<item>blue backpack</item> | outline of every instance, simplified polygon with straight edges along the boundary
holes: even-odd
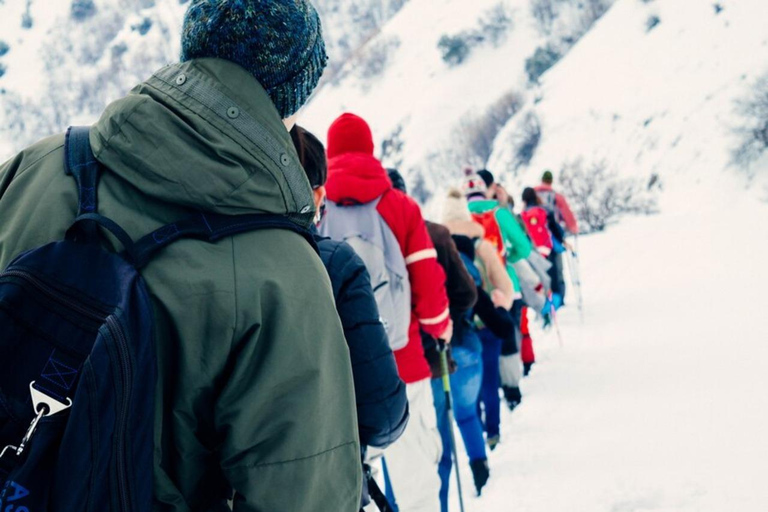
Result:
[[[289,229],[300,233],[314,246],[310,233],[284,217],[275,215],[226,216],[200,213],[152,232],[134,243],[122,228],[97,212],[97,185],[101,167],[89,148],[89,128],[69,128],[66,139],[65,156],[67,173],[73,175],[79,190],[79,213],[63,239],[19,255],[0,275],[0,417],[0,511],[7,512],[79,511],[84,510],[147,511],[152,509],[153,449],[156,367],[152,309],[149,294],[139,271],[156,252],[181,238],[195,238],[210,242],[247,231],[269,228]],[[124,246],[121,254],[105,250],[99,228],[107,229]]]

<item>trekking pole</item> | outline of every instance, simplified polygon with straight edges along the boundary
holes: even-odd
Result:
[[[551,310],[552,322],[555,328],[555,331],[558,338],[560,348],[564,347],[563,346],[563,339],[559,328],[559,324],[557,320],[557,316],[556,309],[551,301]]]
[[[445,394],[446,406],[446,411],[449,426],[451,446],[456,474],[460,511],[464,512],[462,489],[459,468],[459,463],[453,422],[452,403],[447,356],[447,344],[442,340],[438,340],[443,388]]]
[[[575,238],[575,251],[573,250],[567,252],[572,284],[576,291],[578,308],[581,322],[584,323],[584,314],[582,290],[580,277],[579,258],[578,235]]]

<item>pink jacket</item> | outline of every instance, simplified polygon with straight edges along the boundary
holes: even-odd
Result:
[[[542,183],[534,189],[542,200],[543,206],[548,209],[554,209],[558,221],[564,223],[567,230],[573,234],[578,234],[578,224],[576,218],[570,208],[567,201],[563,195],[556,193],[550,184]]]

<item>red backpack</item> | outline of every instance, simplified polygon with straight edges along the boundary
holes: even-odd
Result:
[[[547,256],[551,253],[553,246],[552,238],[547,225],[547,211],[541,207],[533,207],[523,212],[522,217],[525,223],[533,243],[542,255]]]
[[[473,220],[484,228],[485,234],[483,238],[489,242],[495,247],[503,262],[506,262],[506,250],[500,228],[495,216],[496,208],[492,209],[482,213],[473,213],[472,216]]]

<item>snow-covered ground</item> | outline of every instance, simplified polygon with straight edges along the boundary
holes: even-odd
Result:
[[[492,477],[481,499],[471,496],[471,473],[464,471],[466,510],[481,512],[634,512],[647,511],[758,512],[768,510],[768,370],[768,324],[765,320],[768,242],[768,205],[743,190],[743,182],[724,175],[709,185],[682,185],[665,193],[661,215],[628,220],[608,232],[580,239],[586,321],[581,325],[573,297],[558,318],[564,342],[561,348],[553,332],[533,334],[539,362],[524,383],[524,403],[513,413],[506,413],[502,421],[502,444],[490,456]],[[454,494],[450,510],[459,510]]]

